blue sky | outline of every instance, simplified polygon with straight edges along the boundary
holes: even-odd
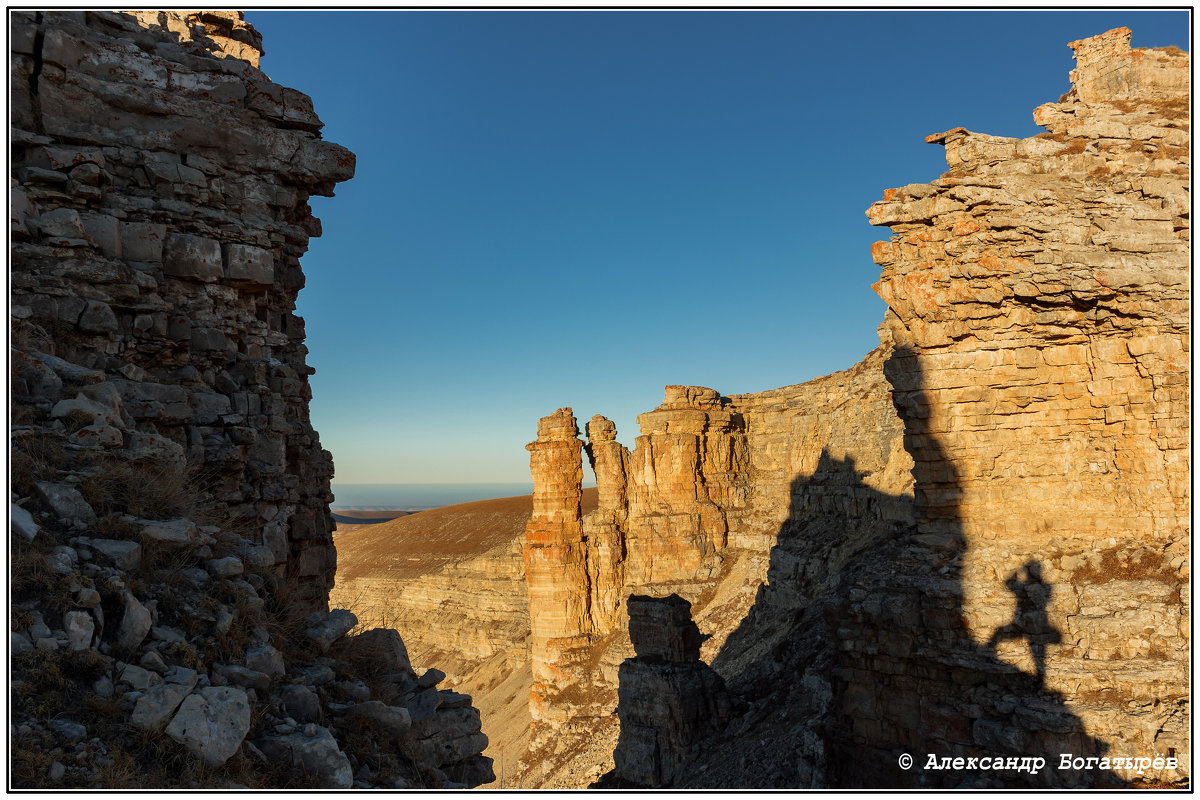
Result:
[[[598,412],[616,421],[619,441],[633,448],[637,415],[659,405],[666,384],[704,384],[727,394],[773,389],[850,367],[875,346],[884,306],[869,287],[879,276],[869,246],[890,233],[867,225],[864,211],[889,188],[933,180],[945,170],[943,149],[923,142],[925,135],[958,126],[997,135],[1034,136],[1031,110],[1069,90],[1070,42],[1125,24],[1133,30],[1133,46],[1190,46],[1187,11],[1055,11],[256,11],[246,17],[264,36],[266,75],[312,96],[327,138],[357,153],[357,175],[331,199],[313,198],[324,230],[302,261],[308,279],[297,309],[307,322],[313,421],[336,465],[335,483],[524,481],[538,417],[570,405],[582,423]]]

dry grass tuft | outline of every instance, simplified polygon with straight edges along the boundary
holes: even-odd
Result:
[[[19,495],[28,496],[35,492],[36,481],[49,479],[70,466],[71,459],[64,445],[64,435],[51,431],[35,431],[12,438],[10,454],[10,467],[11,485]]]
[[[200,486],[204,483],[202,473],[175,463],[150,459],[133,461],[105,453],[93,462],[89,477],[81,482],[80,489],[98,515],[126,513],[144,519],[168,519],[178,517],[196,518],[202,506]]]
[[[10,547],[10,582],[11,600],[16,603],[36,599],[41,609],[55,613],[61,613],[75,607],[69,588],[69,581],[52,570],[48,556],[49,549],[54,544],[48,535],[39,535],[32,543],[19,536],[13,537]]]

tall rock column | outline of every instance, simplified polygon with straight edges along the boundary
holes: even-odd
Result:
[[[617,441],[615,423],[597,414],[586,426],[589,441],[586,450],[596,477],[598,493],[598,508],[584,518],[584,529],[587,541],[588,570],[591,586],[591,616],[595,632],[602,636],[616,628],[622,616],[620,606],[624,587],[625,527],[628,513],[627,490],[628,450]]]
[[[630,527],[627,537],[626,583],[645,588],[680,581],[704,580],[716,573],[716,555],[726,547],[728,529],[727,512],[745,505],[748,491],[743,482],[748,455],[742,418],[716,390],[692,386],[667,386],[663,405],[637,418],[642,431],[630,460]]]
[[[532,517],[526,528],[523,553],[530,608],[533,685],[531,691],[530,710],[535,722],[551,720],[557,707],[547,699],[560,687],[568,685],[573,679],[571,653],[587,647],[590,628],[590,594],[581,514],[582,474],[582,448],[575,419],[570,408],[563,408],[539,421],[537,440],[526,446],[531,454],[531,469],[534,485]]]

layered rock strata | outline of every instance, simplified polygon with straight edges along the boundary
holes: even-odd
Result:
[[[673,783],[679,766],[688,760],[692,747],[726,725],[736,712],[738,700],[728,692],[720,676],[700,660],[701,634],[692,619],[690,603],[676,595],[660,598],[632,595],[627,601],[629,632],[636,657],[625,661],[620,668],[617,712],[622,728],[614,755],[615,771],[606,782],[621,786],[659,787]]]
[[[292,312],[304,279],[298,260],[320,228],[306,201],[354,174],[353,155],[319,137],[320,123],[307,96],[272,83],[257,67],[262,40],[237,12],[16,11],[11,16],[12,135],[11,218],[12,351],[12,784],[24,788],[464,787],[492,780],[478,713],[467,696],[437,688],[441,672],[415,673],[397,631],[374,628],[351,636],[355,615],[327,607],[335,566],[328,507],[332,461],[309,422],[303,321]]]
[[[1072,43],[1077,63],[1068,95],[1033,112],[1049,133],[1023,141],[955,130],[927,138],[945,147],[950,171],[934,182],[890,191],[867,212],[872,224],[891,226],[895,236],[873,249],[883,272],[876,289],[890,306],[886,323],[899,346],[887,369],[915,463],[916,513],[927,564],[944,563],[957,581],[921,612],[922,622],[944,615],[947,623],[911,653],[857,654],[843,690],[880,714],[857,714],[849,748],[880,747],[898,726],[938,731],[938,746],[949,754],[1002,742],[1011,751],[1057,754],[1064,746],[1052,716],[1074,715],[1096,741],[1087,755],[1173,757],[1187,763],[1188,528],[1189,174],[1189,58],[1178,50],[1130,50],[1128,28]],[[915,689],[912,676],[921,662],[964,664],[974,651],[1032,676],[1042,698],[1060,696],[1065,707],[990,713],[985,699],[975,698],[982,715],[965,729],[937,728],[935,706],[894,713],[896,697],[934,694],[935,682]],[[1112,779],[1172,783],[1186,773],[1159,766],[1144,770],[1114,768]],[[1029,782],[1083,786],[1104,776],[1048,771]],[[877,635],[885,621],[870,612],[857,614],[852,637]],[[885,604],[912,607],[912,590],[893,584],[882,595]]]
[[[621,663],[634,655],[623,602],[632,594],[677,595],[689,602],[706,637],[703,654],[721,676],[733,676],[751,659],[775,646],[796,612],[836,575],[830,564],[842,564],[910,519],[911,465],[881,366],[891,349],[884,344],[851,370],[768,392],[727,397],[705,387],[669,386],[660,407],[638,418],[642,431],[632,454],[619,445],[612,422],[598,415],[586,426],[600,503],[581,519],[574,548],[559,550],[560,558],[576,558],[574,572],[560,568],[531,571],[526,560],[531,620],[538,617],[533,585],[542,580],[544,594],[579,599],[557,617],[572,646],[569,657],[532,639],[532,658],[557,665],[531,692],[531,709],[537,709],[526,774],[528,783],[557,786],[564,778],[548,765],[594,760],[607,771],[617,736],[615,710]],[[563,476],[574,484],[579,443],[570,410],[562,409],[538,427],[553,434],[531,445],[535,487],[546,486],[546,504],[574,496],[574,489],[562,489]],[[549,519],[574,519],[573,502],[567,510],[551,505],[529,524],[543,532]],[[738,635],[739,622],[753,611],[771,628]],[[554,447],[564,470],[545,470],[545,451]],[[821,543],[806,542],[803,532],[812,531]],[[595,742],[609,742],[607,753],[597,753]]]
[[[270,550],[277,573],[295,588],[295,603],[323,610],[336,563],[327,510],[332,463],[308,421],[309,387],[303,321],[294,314],[296,294],[305,283],[298,259],[320,227],[306,201],[354,175],[354,155],[320,138],[321,122],[301,93],[276,85],[256,68],[261,38],[233,12],[162,13],[18,12],[13,19],[12,303],[16,399],[60,419],[69,413],[56,399],[73,401],[86,383],[92,405],[75,411],[82,425],[69,436],[73,444],[94,445],[124,460],[154,460],[204,472],[214,494]],[[83,379],[56,373],[50,358],[59,358],[92,371]],[[106,423],[105,413],[123,418],[126,433]]]
[[[625,513],[608,511],[594,538],[587,517],[560,556],[575,569],[541,573],[543,594],[605,600],[558,605],[561,629],[574,636],[571,664],[590,664],[559,676],[591,688],[592,698],[575,710],[566,686],[534,687],[534,702],[561,708],[540,718],[569,736],[571,722],[612,701],[612,662],[630,653],[621,631],[598,637],[613,600],[632,593],[679,594],[693,603],[700,629],[713,632],[703,654],[749,706],[741,717],[681,755],[671,777],[645,763],[640,774],[679,786],[1071,786],[1178,785],[1187,781],[1188,436],[1188,57],[1175,49],[1130,50],[1128,29],[1073,43],[1077,60],[1071,93],[1034,113],[1049,132],[1023,141],[954,130],[928,138],[945,146],[950,171],[934,182],[891,191],[867,213],[896,234],[872,252],[884,271],[876,289],[889,307],[880,335],[883,345],[852,370],[785,390],[727,397],[700,387],[668,387],[665,405],[639,419],[643,433],[626,462]],[[1042,769],[1021,771],[903,768],[904,752],[918,759],[996,756],[1045,760]],[[573,478],[571,419],[556,440],[567,471],[533,475],[549,485]],[[594,461],[611,486],[620,482],[612,455]],[[534,641],[548,675],[558,655]],[[759,741],[776,741],[789,760],[763,753]],[[610,449],[610,428],[597,419],[597,442]],[[1065,751],[1084,767],[1056,768]]]

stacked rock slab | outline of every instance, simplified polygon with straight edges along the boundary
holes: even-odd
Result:
[[[581,509],[582,481],[582,444],[578,438],[578,427],[570,408],[563,408],[538,422],[538,439],[527,446],[531,454],[531,470],[534,482],[533,511],[525,532],[523,555],[530,608],[532,674],[534,683],[531,693],[531,715],[536,722],[554,716],[554,705],[538,702],[560,687],[573,683],[578,677],[575,670],[581,648],[586,648],[591,630],[588,581]]]
[[[332,462],[308,420],[309,385],[303,321],[292,312],[304,280],[298,260],[320,228],[307,203],[311,194],[332,195],[334,185],[353,176],[354,155],[324,140],[309,97],[273,83],[257,68],[261,37],[234,12],[15,12],[12,41],[12,295],[18,395],[40,405],[56,402],[35,389],[48,355],[90,369],[109,396],[119,399],[127,424],[122,432],[93,424],[75,436],[129,458],[143,456],[183,463],[207,475],[231,514],[257,530],[301,606],[323,610],[336,566],[327,508]]]
[[[876,289],[889,306],[886,323],[898,346],[887,367],[915,465],[916,515],[927,564],[944,564],[943,576],[958,579],[939,594],[924,587],[923,623],[942,615],[948,626],[923,639],[928,651],[879,655],[859,649],[844,688],[860,711],[848,748],[882,747],[878,763],[894,763],[895,728],[934,730],[947,708],[906,708],[898,698],[930,695],[933,687],[913,688],[918,659],[964,667],[982,653],[1035,677],[1042,700],[1058,700],[1098,742],[1084,756],[1187,758],[1188,557],[1189,145],[1189,57],[1174,49],[1130,50],[1130,30],[1122,28],[1072,44],[1077,60],[1070,93],[1033,114],[1049,132],[1029,139],[1011,139],[954,130],[927,138],[945,147],[950,170],[937,181],[891,190],[867,212],[872,224],[890,226],[895,236],[873,248],[883,272]],[[1047,701],[1045,716],[1027,709],[993,717],[985,706],[967,728],[944,727],[935,739],[947,754],[990,747],[1055,756],[1086,744],[1064,741],[1052,721],[1064,710]],[[1035,785],[1091,785],[1107,781],[1176,782],[1184,775],[1157,762],[1151,769],[1048,771],[1028,780]],[[852,651],[896,622],[862,610],[844,640]],[[892,584],[883,593],[883,605],[910,606],[917,587]]]
[[[352,176],[355,159],[345,149],[322,140],[309,98],[273,83],[257,68],[261,39],[238,12],[15,12],[10,16],[13,170],[11,179],[12,393],[12,785],[22,788],[460,788],[493,780],[478,712],[466,695],[437,688],[442,672],[415,673],[396,630],[375,629],[348,636],[358,622],[351,612],[327,609],[335,562],[328,508],[332,462],[309,423],[303,321],[292,312],[304,279],[298,260],[320,228],[306,201]]]

